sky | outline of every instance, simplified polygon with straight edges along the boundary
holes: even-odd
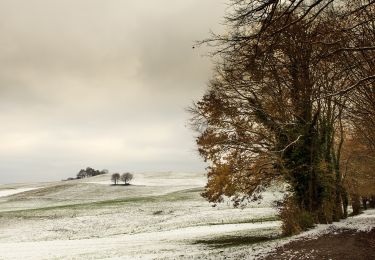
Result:
[[[111,172],[190,171],[204,171],[205,165],[197,152],[194,139],[195,134],[188,126],[189,114],[184,110],[202,95],[212,74],[212,63],[205,48],[192,48],[195,41],[207,38],[210,31],[220,31],[226,5],[224,0],[16,0],[0,0],[0,183],[58,180],[74,176],[80,169],[88,166],[98,169],[107,169]]]

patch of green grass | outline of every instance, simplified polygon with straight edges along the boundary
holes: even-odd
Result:
[[[234,247],[238,246],[249,245],[264,242],[272,241],[281,238],[281,236],[259,236],[253,235],[255,236],[227,236],[219,237],[211,239],[207,239],[197,240],[192,243],[195,244],[199,244],[208,246],[214,248],[219,248]]]
[[[63,183],[65,184],[61,184],[52,186],[44,187],[33,190],[22,192],[11,196],[9,200],[10,201],[18,201],[26,196],[37,197],[43,197],[50,194],[65,190],[70,188],[76,186],[76,184],[69,184]]]
[[[88,210],[102,207],[111,206],[117,206],[128,203],[133,203],[150,202],[155,201],[155,197],[132,197],[134,198],[118,199],[108,200],[102,201],[90,202],[71,204],[45,207],[30,209],[11,211],[1,212],[0,215],[7,215],[11,214],[14,216],[19,215],[23,215],[29,213],[34,213],[50,211],[69,210]]]
[[[202,188],[190,188],[192,189],[188,189],[179,191],[181,193],[197,193],[199,194],[205,190]]]
[[[45,207],[30,209],[18,210],[12,211],[0,212],[0,217],[12,217],[31,218],[50,217],[52,214],[56,217],[60,216],[64,216],[67,211],[86,211],[99,208],[108,207],[117,207],[128,204],[140,204],[162,202],[167,202],[187,200],[191,199],[195,196],[197,196],[201,189],[187,189],[189,190],[184,190],[170,193],[162,195],[152,196],[135,197],[115,199],[99,201],[79,203]],[[51,211],[51,214],[47,213]]]
[[[280,219],[276,216],[270,216],[266,217],[259,218],[253,219],[255,218],[250,219],[238,220],[230,221],[216,222],[212,223],[208,223],[208,225],[215,225],[232,224],[237,224],[254,223],[258,223],[274,221],[278,221]]]
[[[188,189],[174,192],[164,195],[160,196],[160,199],[161,197],[163,201],[173,201],[188,200],[201,199],[200,194],[203,190],[204,189],[199,188],[195,188],[193,189]]]

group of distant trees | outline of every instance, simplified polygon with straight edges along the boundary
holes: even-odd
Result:
[[[77,173],[77,177],[75,178],[69,178],[66,180],[70,181],[68,180],[82,179],[100,175],[107,174],[110,172],[106,169],[101,170],[96,170],[90,167],[85,168],[87,169],[82,169]],[[120,181],[124,182],[124,185],[129,185],[130,181],[134,178],[133,174],[127,172],[120,175],[119,173],[113,173],[111,176],[111,180],[115,185],[119,184],[119,180]]]
[[[134,177],[133,174],[127,172],[120,175],[119,173],[115,173],[111,175],[111,179],[114,183],[116,185],[120,182],[118,181],[123,181],[124,183],[124,185],[129,185],[130,182],[133,178]]]
[[[110,172],[106,169],[104,169],[100,171],[98,170],[96,170],[90,167],[85,168],[87,169],[82,169],[78,172],[77,177],[77,179],[82,179],[84,178],[91,177],[104,174],[108,174]]]

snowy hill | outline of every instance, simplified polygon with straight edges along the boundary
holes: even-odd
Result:
[[[7,259],[27,259],[74,258],[83,259],[115,257],[144,258],[166,257],[171,259],[181,254],[189,256],[203,253],[213,254],[218,250],[197,242],[207,239],[227,237],[260,236],[272,237],[279,234],[279,222],[275,218],[276,210],[270,207],[270,201],[280,196],[278,192],[266,192],[264,203],[252,205],[244,209],[234,209],[228,203],[213,207],[200,196],[206,180],[203,173],[168,173],[144,173],[134,174],[135,178],[131,186],[111,185],[109,174],[78,180],[49,183],[38,183],[27,185],[0,185],[0,251],[12,246],[17,246],[17,250],[7,252]]]

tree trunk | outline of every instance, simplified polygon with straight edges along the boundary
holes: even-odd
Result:
[[[371,208],[375,208],[375,196],[371,196],[370,202],[369,205]]]
[[[362,197],[362,205],[364,210],[367,210],[367,203],[368,199],[366,197]]]
[[[360,214],[361,210],[360,205],[360,198],[358,194],[353,194],[351,197],[352,201],[353,215],[357,215]]]
[[[347,191],[343,188],[343,191],[341,193],[343,205],[343,218],[347,218],[348,216],[348,205],[349,203]]]

